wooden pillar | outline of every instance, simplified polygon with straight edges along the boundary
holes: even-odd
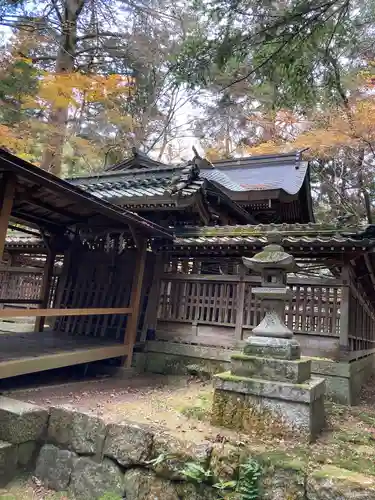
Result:
[[[235,337],[236,341],[242,341],[243,331],[244,310],[245,304],[245,288],[246,284],[244,281],[245,272],[245,268],[242,264],[240,267],[240,280],[237,285],[237,305],[235,331]]]
[[[0,181],[0,262],[2,262],[5,245],[8,226],[13,204],[14,197],[16,184],[16,176],[6,173],[5,173]]]
[[[341,275],[342,281],[342,290],[340,308],[340,334],[339,341],[340,357],[345,357],[349,349],[349,319],[350,309],[349,311],[350,303],[349,305],[350,297],[350,281],[349,266],[345,264],[342,269]]]
[[[41,309],[45,309],[48,307],[48,303],[51,285],[51,282],[53,275],[55,258],[56,254],[54,250],[48,250],[46,261],[44,266],[44,270],[41,288],[40,298],[41,302],[39,308]],[[45,317],[41,316],[36,318],[34,329],[34,332],[42,332],[44,328],[45,321]]]
[[[145,342],[147,337],[147,332],[150,328],[156,330],[158,309],[161,284],[161,276],[163,269],[163,254],[157,254],[155,258],[153,279],[149,296],[147,306],[144,322],[141,335],[141,342]]]
[[[133,278],[131,293],[130,307],[132,311],[131,315],[128,319],[124,338],[124,342],[127,347],[127,351],[126,366],[130,369],[132,361],[134,345],[136,341],[141,299],[142,291],[143,279],[147,255],[147,240],[138,238],[137,245],[138,254],[137,252],[136,263]]]

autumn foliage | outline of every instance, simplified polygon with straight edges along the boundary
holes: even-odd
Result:
[[[94,108],[98,129],[103,123],[108,128],[125,130],[131,132],[133,120],[124,111],[127,101],[133,93],[134,81],[129,77],[117,74],[101,75],[88,73],[84,74],[78,71],[67,73],[56,73],[39,68],[32,59],[24,56],[28,48],[23,46],[21,51],[18,43],[14,43],[10,52],[4,53],[0,62],[0,74],[3,78],[0,87],[0,101],[4,114],[0,128],[0,147],[4,147],[23,158],[40,165],[43,150],[48,149],[51,135],[63,134],[66,150],[78,160],[84,157],[87,162],[93,161],[93,168],[95,168],[95,157],[99,156],[101,145],[77,133],[77,124]],[[55,130],[48,120],[49,113],[57,109],[66,109],[68,114],[68,122],[65,130]]]

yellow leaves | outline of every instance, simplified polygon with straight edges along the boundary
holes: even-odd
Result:
[[[221,150],[212,147],[205,150],[204,155],[208,160],[212,162],[213,161],[218,160],[223,158],[223,155]]]
[[[255,155],[272,154],[280,151],[280,142],[278,142],[270,140],[253,146],[248,147],[245,149],[246,153],[247,154],[251,155]]]
[[[48,107],[55,109],[79,108],[83,102],[90,103],[105,103],[119,97],[128,97],[133,93],[134,83],[132,79],[115,74],[106,76],[102,75],[86,75],[78,72],[66,73],[57,73],[55,74],[43,72],[40,77],[39,91],[35,97],[25,96],[23,100],[23,108],[31,108],[44,109]]]

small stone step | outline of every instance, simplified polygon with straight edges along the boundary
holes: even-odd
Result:
[[[236,376],[253,378],[253,377],[284,382],[290,382],[300,384],[309,379],[311,375],[311,362],[308,360],[291,360],[267,358],[255,356],[250,356],[242,354],[236,354],[231,356],[231,373]]]

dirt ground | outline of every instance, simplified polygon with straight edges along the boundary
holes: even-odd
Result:
[[[66,405],[101,416],[107,421],[117,421],[124,420],[161,426],[180,438],[197,442],[207,439],[218,442],[226,441],[236,445],[248,446],[257,453],[267,452],[280,453],[281,460],[298,460],[308,468],[315,467],[319,464],[330,464],[367,475],[375,476],[375,379],[371,380],[363,390],[361,405],[350,408],[327,401],[326,407],[328,420],[326,429],[316,443],[308,445],[293,437],[286,439],[255,435],[245,435],[238,432],[211,426],[209,420],[213,393],[211,383],[185,377],[171,377],[144,374],[122,378],[104,377],[87,380],[48,384],[37,387],[11,389],[3,392],[4,395],[46,407],[53,405]],[[19,500],[29,498],[37,500],[52,500],[64,498],[64,496],[55,496],[29,480],[27,485],[13,485],[13,491],[19,492],[20,496],[10,492],[5,497],[0,490],[0,498]],[[21,496],[27,490],[29,496]]]
[[[99,416],[108,421],[118,421],[125,420],[148,424],[152,424],[166,428],[171,433],[179,437],[184,436],[187,440],[198,441],[209,439],[214,440],[218,434],[228,433],[222,429],[210,426],[207,418],[212,400],[212,387],[210,382],[203,382],[186,377],[174,376],[150,375],[131,376],[123,378],[108,377],[53,385],[46,385],[42,387],[4,391],[4,395],[46,407],[53,405],[67,405]],[[229,435],[237,434],[228,430]]]

